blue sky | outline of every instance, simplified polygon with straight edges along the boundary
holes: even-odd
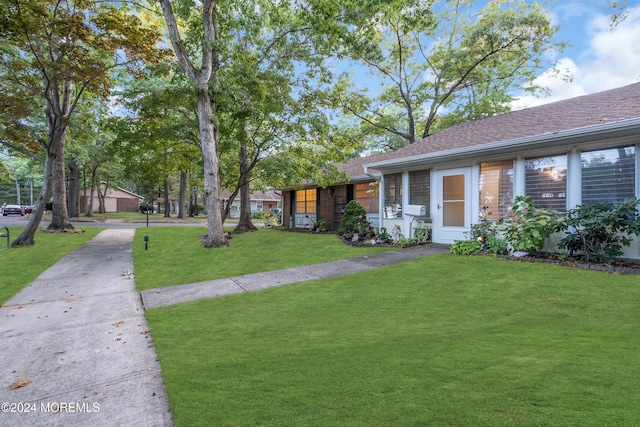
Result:
[[[514,108],[529,107],[623,86],[640,81],[640,0],[628,0],[628,15],[623,22],[612,28],[611,17],[613,10],[609,8],[610,0],[555,0],[551,7],[552,22],[561,27],[556,39],[569,42],[572,46],[555,57],[560,69],[570,72],[573,77],[572,82],[565,82],[558,78],[551,77],[550,73],[543,73],[537,81],[551,90],[551,96],[538,98],[529,96],[522,97],[514,104]]]

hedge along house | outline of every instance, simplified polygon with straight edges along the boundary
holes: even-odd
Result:
[[[640,197],[640,161],[637,154],[640,144],[640,82],[620,88],[459,124],[427,137],[419,142],[390,153],[390,158],[365,163],[365,173],[377,175],[381,181],[380,210],[382,214],[381,225],[389,229],[398,225],[408,238],[417,220],[429,223],[433,229],[433,242],[448,243],[465,239],[471,225],[479,221],[482,207],[486,206],[487,218],[496,220],[507,217],[509,208],[515,196],[527,195],[532,197],[537,207],[554,209],[561,212],[591,201],[614,202],[633,196]],[[625,255],[640,258],[640,243],[636,239]],[[418,206],[424,206],[424,212],[418,212]]]

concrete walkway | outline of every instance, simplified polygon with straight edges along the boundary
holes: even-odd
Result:
[[[133,271],[132,250],[135,229],[106,229],[92,240],[54,265],[0,309],[0,426],[172,426],[172,421],[157,358],[144,315],[144,310],[198,299],[243,292],[362,271],[438,253],[449,252],[447,245],[431,245],[302,267],[145,291],[139,295],[135,289],[135,281],[122,273]]]
[[[123,271],[133,271],[132,252],[134,229],[108,229],[40,275],[34,282],[13,298],[0,311],[0,426],[171,426],[172,422],[157,359],[134,281],[122,275]],[[22,380],[28,383],[22,387],[13,388]]]
[[[324,263],[229,278],[155,289],[143,291],[141,295],[145,310],[189,301],[257,290],[277,286],[299,282],[319,279],[369,270],[386,265],[393,264],[439,253],[449,253],[449,245],[432,244],[427,246],[417,246],[395,251]]]

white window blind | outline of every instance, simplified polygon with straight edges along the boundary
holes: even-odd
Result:
[[[384,218],[400,218],[402,215],[402,174],[384,175]]]
[[[426,206],[426,216],[430,218],[430,192],[431,188],[430,181],[430,170],[424,171],[415,171],[409,173],[409,184],[410,188],[409,199],[410,199],[409,203],[413,205],[422,205]]]
[[[485,219],[493,219],[506,218],[511,205],[513,201],[513,186],[514,169],[512,160],[482,163],[480,167],[480,210],[486,205]]]
[[[562,212],[566,210],[567,172],[567,155],[558,155],[560,156],[531,158],[525,160],[525,194],[532,197],[537,208],[552,209]]]
[[[630,146],[603,150],[583,152],[581,156],[582,184],[582,203],[595,202],[617,202],[635,196],[635,182],[636,170],[635,166],[636,158],[635,147]]]

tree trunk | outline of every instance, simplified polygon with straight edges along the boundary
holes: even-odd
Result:
[[[187,171],[180,171],[180,187],[179,191],[178,212],[178,219],[185,219],[185,204],[187,184]]]
[[[249,169],[248,146],[243,144],[240,148],[239,156],[240,164],[240,178],[239,182],[240,192],[240,218],[238,224],[234,230],[234,233],[238,233],[258,231],[252,222],[251,217],[250,187],[249,184]]]
[[[85,215],[85,216],[90,217],[94,216],[93,215],[93,205],[94,197],[93,197],[96,190],[97,172],[97,166],[94,166],[92,170],[89,199],[89,204],[87,205],[87,209]]]
[[[228,241],[224,233],[219,202],[219,194],[220,188],[218,158],[218,128],[213,124],[212,119],[211,102],[208,90],[204,89],[199,92],[197,96],[199,126],[201,138],[201,143],[204,165],[204,204],[207,211],[208,227],[208,234],[202,239],[204,246],[210,248],[215,247],[228,246]]]
[[[75,161],[71,160],[68,165],[69,169],[68,197],[68,213],[70,218],[77,217],[79,216],[79,190],[80,176],[79,167]]]
[[[107,192],[109,188],[110,182],[109,178],[108,177],[104,185],[104,187],[101,191],[100,185],[97,185],[97,192],[98,200],[99,204],[98,213],[102,214],[106,214],[106,198]]]
[[[169,182],[165,179],[163,183],[164,203],[164,217],[169,219],[170,215],[170,210],[169,189]]]
[[[43,181],[41,190],[30,218],[21,234],[12,242],[12,247],[23,246],[32,246],[35,242],[34,237],[39,228],[39,225],[43,215],[46,205],[46,203],[49,199],[51,194],[52,168],[52,158],[48,155],[45,159]]]
[[[66,188],[64,151],[66,135],[66,127],[56,139],[58,143],[53,143],[49,146],[54,153],[51,153],[52,159],[52,183],[51,187],[52,201],[52,221],[46,229],[50,231],[62,231],[75,229],[69,221],[66,196]]]
[[[21,191],[17,173],[17,170],[18,169],[14,170],[14,179],[16,190],[16,203],[17,205],[21,205]]]

